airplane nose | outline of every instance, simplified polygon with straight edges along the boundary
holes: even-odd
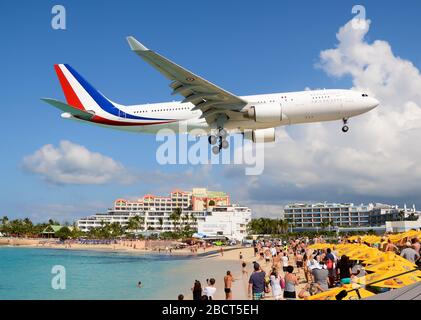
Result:
[[[373,98],[373,103],[372,107],[375,108],[378,106],[379,106],[380,103],[377,99]]]
[[[367,105],[367,111],[369,111],[377,107],[380,103],[377,99],[373,98],[370,98],[370,100]]]

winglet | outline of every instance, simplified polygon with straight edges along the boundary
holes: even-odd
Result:
[[[134,36],[129,36],[126,38],[129,44],[132,51],[148,51],[149,49],[147,48],[133,37]]]

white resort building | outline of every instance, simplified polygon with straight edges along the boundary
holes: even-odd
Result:
[[[251,209],[230,204],[230,199],[229,195],[223,192],[210,191],[204,188],[193,188],[192,191],[173,190],[169,196],[157,196],[148,194],[139,199],[134,201],[123,199],[117,199],[112,208],[108,209],[106,213],[99,213],[77,220],[77,225],[80,230],[86,232],[93,228],[100,227],[105,223],[111,223],[116,222],[125,227],[131,217],[138,216],[142,217],[144,225],[141,231],[152,230],[160,232],[175,231],[177,227],[182,227],[189,225],[192,230],[207,234],[204,229],[209,230],[209,235],[222,235],[241,241],[246,234],[246,226],[251,218]],[[175,209],[181,209],[181,213],[179,221],[175,221],[171,217]],[[214,225],[213,229],[210,224]]]

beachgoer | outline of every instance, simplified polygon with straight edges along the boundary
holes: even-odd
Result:
[[[224,250],[222,246],[220,248],[220,253],[222,257],[224,254]]]
[[[179,294],[178,296],[178,300],[184,300],[184,295],[183,294]]]
[[[246,265],[247,265],[246,262],[242,262],[242,272],[243,278],[245,277],[243,276],[248,277],[248,270],[247,272]]]
[[[248,293],[249,297],[253,299],[254,300],[260,300],[264,298],[265,284],[265,279],[266,273],[262,270],[261,270],[260,266],[258,263],[254,263],[254,271],[251,275],[249,281]]]
[[[318,267],[314,268],[312,271],[313,278],[316,286],[318,290],[318,292],[323,292],[328,290],[329,288],[328,279],[329,275],[329,271],[324,263],[324,261],[321,261]]]
[[[281,257],[282,261],[283,269],[284,273],[287,272],[287,268],[289,265],[289,260],[286,252],[284,252],[282,258]]]
[[[265,261],[267,265],[269,263],[272,256],[270,250],[268,249],[266,249],[265,254]]]
[[[418,252],[413,248],[411,242],[407,242],[406,244],[406,248],[402,250],[401,254],[401,258],[402,257],[411,262],[415,264],[420,258],[420,256]]]
[[[351,268],[352,266],[349,259],[350,258],[343,254],[337,265],[337,267],[339,270],[339,275],[340,281],[342,285],[351,283],[351,276],[352,272]]]
[[[388,239],[388,242],[385,248],[385,251],[397,252],[399,251],[397,247],[397,246],[394,245],[390,239]]]
[[[193,296],[193,300],[200,300],[202,295],[202,287],[200,281],[196,280],[195,279],[194,285],[192,289]]]
[[[208,286],[205,287],[203,291],[203,293],[207,296],[209,300],[213,300],[213,297],[216,291],[215,283],[215,279],[214,278],[210,278],[208,282]]]
[[[330,288],[334,287],[336,279],[336,270],[335,257],[331,251],[330,247],[329,249],[328,247],[326,255],[324,258],[324,262],[327,268],[329,274],[328,278],[329,282],[329,288]]]
[[[243,255],[241,251],[240,251],[239,255],[239,259],[242,260],[243,260]]]
[[[298,298],[301,299],[306,299],[306,298],[311,296],[310,289],[311,286],[308,282],[300,291],[298,295]]]
[[[293,273],[294,269],[293,266],[287,266],[286,270],[285,281],[284,298],[288,300],[295,300],[296,298],[296,291],[295,286],[299,285],[298,279]]]
[[[274,268],[270,276],[270,285],[272,289],[272,294],[274,299],[276,300],[280,300],[282,296],[282,292],[281,283],[282,279],[275,268]]]
[[[226,296],[226,300],[232,300],[232,282],[234,282],[234,277],[232,276],[230,271],[227,271],[226,275],[224,278],[224,289]]]
[[[415,251],[419,254],[421,254],[420,247],[421,249],[421,245],[419,240],[418,237],[417,238],[413,238],[411,242],[412,242],[412,246]]]
[[[140,280],[137,285],[138,288],[141,288],[142,286],[142,284]]]
[[[297,250],[296,253],[296,265],[298,269],[303,268],[303,256],[301,252],[301,250]]]

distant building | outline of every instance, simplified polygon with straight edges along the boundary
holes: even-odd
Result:
[[[67,228],[71,231],[73,231],[73,227],[71,226],[53,225],[49,225],[41,232],[41,236],[44,237],[55,237],[56,232],[60,231],[61,229],[66,227]]]
[[[174,231],[178,228],[182,228],[187,225],[194,231],[198,230],[198,223],[206,221],[220,210],[228,210],[237,216],[238,210],[233,208],[246,208],[230,205],[230,196],[223,192],[208,191],[206,188],[195,188],[190,191],[174,190],[167,196],[157,196],[148,194],[139,199],[134,201],[123,199],[118,199],[114,202],[114,206],[105,213],[98,213],[78,220],[77,225],[80,230],[87,232],[93,228],[100,227],[105,223],[111,223],[115,222],[125,227],[131,217],[138,216],[142,217],[144,221],[144,225],[140,231],[153,230],[161,232]],[[180,208],[181,212],[180,220],[176,224],[170,217],[174,210]],[[236,234],[239,233],[236,224],[233,228]]]
[[[251,208],[233,205],[231,206],[214,207],[212,212],[210,212],[206,215],[205,220],[198,221],[198,233],[208,236],[218,236],[222,235],[234,240],[242,241],[247,235],[247,226],[251,219]]]
[[[288,220],[291,226],[293,231],[316,231],[325,230],[358,231],[364,231],[373,230],[379,232],[385,232],[387,224],[409,218],[411,214],[419,217],[419,214],[414,207],[410,210],[406,206],[402,209],[397,206],[375,203],[377,204],[359,205],[355,205],[352,203],[342,203],[340,204],[323,202],[325,203],[298,203],[290,204],[284,207],[284,218]]]
[[[290,223],[294,231],[311,231],[324,229],[328,230],[329,229],[334,230],[334,227],[357,228],[365,227],[369,226],[369,214],[373,208],[371,205],[366,206],[364,205],[356,206],[351,203],[344,204],[330,203],[318,203],[314,204],[298,203],[297,203],[284,206],[284,216]],[[323,225],[328,222],[332,222],[330,226],[325,226]]]

